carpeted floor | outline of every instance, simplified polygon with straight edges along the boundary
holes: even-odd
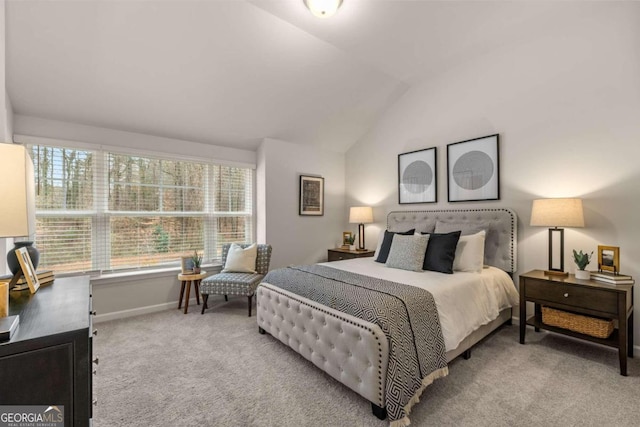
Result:
[[[246,299],[242,297],[225,302],[221,299],[210,299],[210,309],[202,316],[197,305],[186,315],[177,309],[149,315],[98,324],[99,334],[94,343],[94,354],[100,357],[98,373],[94,378],[94,394],[98,401],[94,414],[94,427],[137,426],[373,426],[389,425],[371,415],[369,402],[324,374],[303,358],[269,335],[258,335],[255,317],[246,317]],[[628,377],[619,376],[617,351],[551,334],[528,331],[526,346],[518,344],[518,326],[505,326],[475,347],[470,360],[456,359],[450,366],[450,375],[429,387],[411,414],[412,426],[640,426],[640,360],[631,358]]]

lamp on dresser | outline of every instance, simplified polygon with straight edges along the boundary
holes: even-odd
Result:
[[[0,143],[0,196],[3,208],[0,214],[0,238],[30,236],[35,235],[35,197],[33,164],[24,146],[8,143]],[[21,269],[6,287],[8,289],[0,289],[0,338],[9,339],[19,320],[18,315],[6,317],[8,313],[8,291],[17,281],[22,274]],[[13,251],[10,251],[8,256],[15,256]]]
[[[358,242],[358,246],[357,250],[362,251],[366,250],[365,247],[365,243],[364,224],[373,222],[373,216],[372,207],[363,206],[363,207],[350,207],[349,223],[358,223],[358,233],[359,237]]]
[[[549,227],[549,233],[548,238],[549,242],[548,257],[549,267],[544,274],[551,275],[565,276],[569,273],[564,272],[564,229],[559,227],[584,227],[584,218],[582,200],[578,198],[551,198],[547,199],[537,199],[533,201],[531,215],[530,226],[545,226]],[[554,246],[557,251],[554,256]]]

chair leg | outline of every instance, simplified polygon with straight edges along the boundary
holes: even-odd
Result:
[[[251,317],[252,305],[252,299],[253,295],[249,296],[248,297],[248,317]]]
[[[228,299],[227,295],[224,295],[225,301],[228,301]]]
[[[202,298],[203,302],[202,307],[201,314],[204,314],[205,310],[207,307],[208,294],[202,294]]]

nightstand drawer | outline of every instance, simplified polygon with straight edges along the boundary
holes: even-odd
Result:
[[[342,253],[333,251],[329,251],[328,254],[328,260],[329,262],[355,258],[355,256],[351,254],[346,253]]]
[[[591,289],[587,287],[569,285],[561,283],[527,279],[525,290],[525,297],[528,299],[534,299],[571,306],[577,308],[582,308],[590,310],[613,314],[618,314],[618,304],[617,293],[599,289]]]

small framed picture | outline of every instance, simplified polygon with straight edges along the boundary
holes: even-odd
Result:
[[[437,150],[435,146],[431,148],[404,153],[398,155],[398,184],[399,204],[420,203],[433,203],[437,202]]]
[[[448,202],[500,200],[499,187],[499,134],[482,137],[447,145],[447,172]]]
[[[194,265],[192,256],[182,256],[181,259],[181,273],[184,274],[191,274],[193,273]]]
[[[602,271],[608,271],[612,272],[616,274],[620,272],[619,247],[599,245],[598,248],[598,269]]]
[[[308,216],[322,216],[324,213],[324,178],[320,177],[300,175],[299,215]]]
[[[353,237],[353,233],[349,232],[350,231],[347,231],[343,232],[343,242],[342,244],[343,248],[348,248],[352,243],[351,244]]]
[[[26,280],[30,290],[32,294],[36,292],[40,286],[37,276],[30,257],[26,248],[22,247],[15,250],[16,256],[23,274]]]

